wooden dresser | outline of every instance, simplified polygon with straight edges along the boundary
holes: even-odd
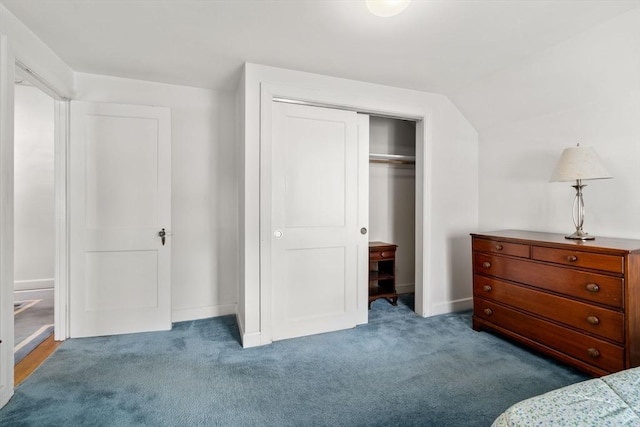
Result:
[[[597,237],[595,241],[578,241],[565,239],[564,235],[512,230],[472,234],[474,303],[473,326],[475,330],[493,330],[596,376],[607,374],[640,365],[640,241]]]

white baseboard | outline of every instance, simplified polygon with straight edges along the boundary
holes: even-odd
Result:
[[[250,348],[254,347],[263,346],[264,345],[261,340],[261,333],[257,332],[255,333],[245,334],[241,335],[242,339],[242,344],[243,348]]]
[[[396,285],[396,292],[399,294],[407,294],[414,293],[415,291],[415,285],[414,283],[410,283],[408,284],[404,284]]]
[[[248,348],[262,346],[261,338],[261,334],[262,333],[258,332],[247,334],[244,329],[244,325],[238,312],[236,312],[236,321],[238,326],[243,348]]]
[[[14,291],[34,290],[39,289],[50,289],[54,287],[55,282],[53,278],[46,278],[42,279],[22,280],[14,281]]]
[[[467,298],[461,299],[435,304],[431,306],[431,314],[432,316],[468,310],[473,308],[473,300],[472,296]]]
[[[260,332],[246,334],[244,330],[244,326],[240,320],[237,309],[237,304],[226,304],[224,305],[180,309],[176,309],[172,310],[172,322],[178,322],[195,320],[228,315],[235,315],[237,324],[238,326],[243,348],[257,347],[263,345]]]
[[[223,305],[199,307],[194,308],[176,309],[172,310],[172,322],[177,322],[195,320],[236,314],[237,309],[235,304],[223,304]]]

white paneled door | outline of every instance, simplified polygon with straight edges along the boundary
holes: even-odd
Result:
[[[69,184],[70,220],[70,337],[81,337],[164,330],[171,329],[170,282],[171,217],[170,112],[169,108],[80,102],[73,101],[71,105],[70,166]]]
[[[355,327],[359,323],[365,323],[367,318],[368,266],[368,237],[366,229],[368,221],[368,116],[341,110],[274,102],[272,111],[271,234],[272,339],[277,340]]]

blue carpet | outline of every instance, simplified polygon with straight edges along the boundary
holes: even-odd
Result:
[[[422,318],[413,314],[404,300],[395,308],[382,299],[372,305],[369,324],[349,330],[282,341],[261,348],[241,349],[234,316],[177,323],[171,331],[95,338],[67,340],[35,373],[18,387],[12,400],[0,412],[0,426],[216,426],[488,426],[507,407],[522,399],[586,379],[585,375],[488,333],[476,333],[471,328],[471,312]]]

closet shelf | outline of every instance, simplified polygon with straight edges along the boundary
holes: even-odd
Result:
[[[400,164],[408,164],[415,165],[415,156],[404,155],[388,154],[379,154],[369,153],[369,161],[372,163],[377,163]]]

